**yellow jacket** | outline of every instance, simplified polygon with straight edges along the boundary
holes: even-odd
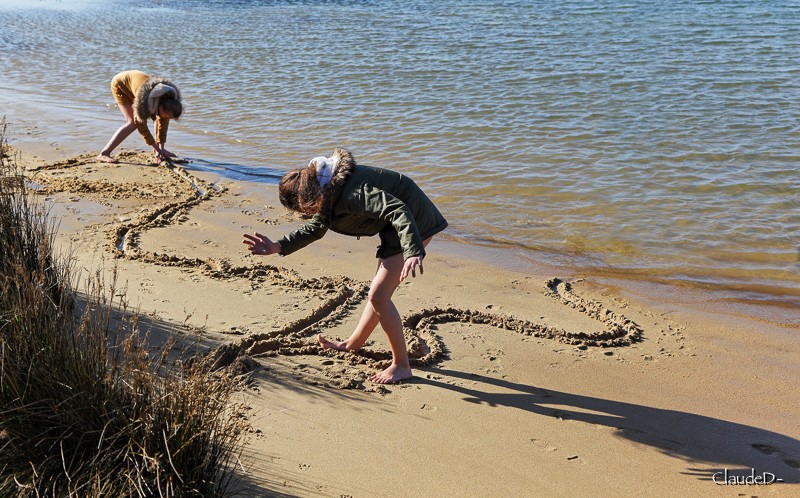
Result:
[[[130,70],[118,74],[112,79],[111,88],[115,99],[118,104],[132,107],[134,120],[138,130],[148,145],[154,147],[156,142],[149,130],[147,123],[148,118],[155,120],[155,130],[158,137],[158,142],[163,146],[166,142],[169,120],[160,118],[157,113],[158,105],[153,111],[150,94],[154,87],[159,84],[165,85],[174,97],[180,100],[180,91],[172,82],[164,78],[151,76],[138,70]]]

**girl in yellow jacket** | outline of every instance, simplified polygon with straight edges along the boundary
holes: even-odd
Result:
[[[153,148],[154,155],[160,160],[176,156],[164,148],[170,119],[178,119],[183,111],[180,92],[175,84],[165,78],[151,76],[136,69],[117,74],[112,80],[111,87],[113,95],[126,121],[115,133],[97,157],[98,161],[113,163],[119,162],[111,156],[112,151],[120,144],[137,128],[146,143]],[[147,119],[155,120],[155,133],[159,140],[154,139],[147,126]]]

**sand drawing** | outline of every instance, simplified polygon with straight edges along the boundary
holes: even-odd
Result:
[[[153,200],[152,207],[142,210],[135,219],[115,220],[104,227],[107,234],[107,249],[117,257],[155,265],[188,268],[214,280],[244,279],[261,286],[279,286],[286,289],[311,290],[323,297],[323,303],[299,319],[286,323],[277,330],[245,336],[237,341],[224,344],[213,351],[218,368],[245,357],[310,355],[335,359],[347,365],[373,368],[385,368],[391,360],[391,351],[367,346],[354,353],[322,349],[314,338],[351,314],[367,296],[368,284],[341,275],[303,277],[293,270],[261,263],[245,266],[234,266],[226,259],[203,259],[185,255],[150,252],[140,246],[141,235],[147,230],[176,223],[198,204],[225,194],[226,188],[210,184],[194,176],[177,162],[162,162],[154,169],[167,183],[160,195],[154,196],[150,190],[132,185],[120,185],[105,181],[37,175],[32,178],[39,193],[91,194],[113,198],[137,197]],[[404,328],[412,366],[430,366],[448,357],[448,350],[441,337],[436,333],[437,325],[456,322],[489,326],[522,335],[546,339],[580,347],[618,347],[630,345],[641,339],[643,331],[636,323],[595,301],[585,299],[574,293],[570,283],[554,278],[544,283],[544,294],[602,324],[602,330],[593,332],[571,332],[516,317],[451,307],[425,309],[403,317]],[[34,172],[63,170],[80,166],[109,167],[97,164],[93,155],[81,156],[32,168]],[[123,164],[156,165],[147,154],[120,151],[119,158]],[[351,379],[332,383],[338,387],[361,387],[361,382]]]

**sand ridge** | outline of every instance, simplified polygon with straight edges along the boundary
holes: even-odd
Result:
[[[31,172],[48,172],[52,175],[37,175],[32,179],[41,185],[36,191],[43,194],[59,193],[89,195],[102,198],[134,197],[151,202],[135,219],[114,220],[103,227],[107,237],[106,249],[116,257],[160,266],[185,268],[217,280],[244,279],[258,286],[278,286],[288,289],[313,290],[323,297],[323,303],[310,311],[303,317],[286,323],[276,331],[248,335],[237,342],[225,343],[213,352],[219,368],[241,357],[256,357],[308,355],[333,358],[353,367],[362,367],[349,372],[344,381],[331,382],[337,387],[362,387],[366,370],[385,368],[391,361],[391,351],[366,347],[356,352],[342,352],[323,349],[314,338],[351,314],[367,298],[368,284],[340,275],[305,278],[290,269],[259,263],[237,267],[224,258],[204,258],[147,251],[141,247],[141,236],[145,231],[178,223],[187,217],[191,209],[213,198],[226,195],[226,187],[208,183],[186,170],[179,161],[153,162],[150,155],[134,152],[120,152],[121,165],[99,164],[93,155],[87,154],[30,168]],[[404,318],[404,328],[412,366],[431,366],[448,357],[447,346],[436,332],[436,324],[449,323],[481,324],[527,336],[547,339],[585,349],[589,347],[625,347],[642,339],[643,331],[639,325],[622,315],[612,311],[599,302],[581,298],[574,293],[570,283],[554,278],[545,282],[542,292],[560,303],[588,316],[602,326],[601,331],[569,332],[559,327],[545,325],[521,318],[454,307],[435,307],[414,312]],[[163,184],[157,196],[150,184],[115,183],[102,179],[91,180],[82,177],[60,178],[54,174],[72,168],[89,166],[98,169],[129,165],[153,166]]]

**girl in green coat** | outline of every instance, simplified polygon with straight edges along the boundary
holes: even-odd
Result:
[[[427,196],[410,178],[393,171],[356,164],[350,152],[338,146],[330,157],[313,158],[307,167],[290,171],[282,177],[279,187],[280,201],[287,209],[313,217],[304,226],[274,242],[260,233],[244,234],[244,242],[253,255],[290,254],[323,237],[329,229],[342,234],[354,236],[379,235],[381,243],[377,250],[378,267],[370,287],[368,301],[356,328],[349,338],[341,342],[329,340],[320,335],[318,339],[323,348],[350,351],[361,349],[379,322],[387,335],[393,354],[392,365],[368,378],[371,382],[392,383],[412,377],[400,315],[391,299],[400,282],[410,275],[416,277],[417,270],[422,274],[425,249],[432,237],[447,227],[447,222]]]

